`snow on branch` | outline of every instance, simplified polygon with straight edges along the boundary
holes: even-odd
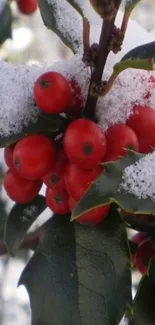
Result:
[[[34,122],[37,120],[39,112],[35,105],[33,97],[33,85],[37,77],[43,73],[43,72],[51,70],[60,72],[69,79],[73,77],[77,80],[81,88],[83,96],[86,100],[90,74],[90,70],[83,65],[82,58],[82,52],[81,52],[70,59],[58,62],[49,67],[23,66],[14,65],[1,61],[0,62],[0,137],[18,133],[21,131],[23,126],[28,126],[30,122]],[[111,91],[104,97],[98,101],[97,109],[96,113],[100,121],[100,125],[104,131],[112,124],[120,122],[125,122],[132,111],[132,104],[137,101],[140,103],[150,105],[150,107],[155,108],[154,105],[155,99],[153,89],[149,99],[144,98],[143,94],[146,93],[149,86],[147,81],[150,74],[149,72],[139,71],[130,69],[123,72],[116,81]],[[119,55],[110,54],[104,76],[104,79],[108,78],[112,71],[113,65],[120,60],[123,55],[132,48],[137,45],[143,44],[144,41],[150,41],[153,39],[152,35],[148,33],[136,23],[130,20],[129,28],[127,33],[122,51]],[[99,26],[95,27],[91,27],[91,38],[92,42],[97,42],[100,30]],[[118,21],[119,23],[123,15],[119,13]]]

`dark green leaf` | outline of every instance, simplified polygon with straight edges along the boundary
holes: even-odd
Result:
[[[61,2],[57,3],[57,1],[53,1],[50,3],[46,0],[38,0],[38,2],[40,9],[41,15],[44,23],[46,27],[50,29],[59,36],[60,39],[75,53],[77,52],[79,48],[82,44],[82,35],[78,35],[76,28],[75,29],[71,28],[70,20],[74,19],[73,20],[74,26],[79,26],[80,22],[80,17],[72,7],[64,0],[60,3]],[[70,9],[66,11],[66,6]],[[68,17],[68,16],[70,12],[70,17]]]
[[[76,266],[75,247],[75,241],[74,224],[69,222],[70,217],[64,216],[55,216],[46,224],[46,228],[43,240],[35,252],[22,274],[19,283],[25,285],[28,291],[30,298],[32,313],[32,325],[56,325],[60,324],[75,325],[80,325],[80,317],[78,309],[78,291],[77,282],[78,282]]]
[[[148,274],[147,274],[141,279],[137,293],[134,300],[133,307],[133,317],[130,323],[130,325],[154,325],[155,323],[155,310],[154,306],[155,298],[155,258],[153,258],[151,262]]]
[[[21,204],[15,204],[9,214],[8,218],[6,222],[5,231],[5,235],[4,239],[8,250],[11,256],[15,256],[27,231],[40,214],[45,210],[46,206],[45,199],[43,196],[39,195],[30,203],[28,204],[19,205]]]
[[[72,215],[72,220],[75,219],[86,211],[91,210],[97,206],[104,205],[111,202],[116,202],[123,210],[139,214],[155,214],[155,202],[149,198],[143,199],[139,199],[132,194],[127,193],[123,191],[118,191],[120,183],[121,183],[122,177],[123,172],[126,167],[133,164],[137,161],[144,155],[138,154],[134,152],[129,150],[125,157],[115,162],[110,162],[105,164],[104,170],[100,177],[96,179],[88,189],[83,197],[79,202],[75,208]]]
[[[0,45],[3,44],[4,41],[12,37],[12,15],[10,7],[9,2],[6,2],[6,5],[5,3],[4,8],[0,14]]]
[[[105,325],[117,325],[122,317],[126,309],[131,303],[131,278],[129,262],[129,253],[125,225],[120,218],[116,209],[112,209],[107,219],[98,226],[94,227],[84,226],[69,222],[69,217],[65,216],[56,216],[47,223],[45,232],[41,243],[23,272],[20,279],[19,284],[24,284],[28,291],[30,297],[32,312],[32,325],[55,325],[59,324],[64,325],[92,325],[96,324]]]
[[[152,64],[154,64],[155,56],[155,41],[148,43],[137,47],[128,52],[121,60],[122,61],[137,59],[148,59],[152,60]]]
[[[114,74],[117,75],[126,69],[129,68],[141,69],[146,70],[154,70],[155,68],[155,42],[151,42],[137,47],[128,52],[122,59],[121,61],[114,66]]]
[[[67,124],[67,120],[64,118],[60,116],[52,116],[52,118],[48,119],[46,117],[46,119],[39,115],[36,122],[30,122],[27,126],[23,126],[22,131],[21,129],[20,133],[12,134],[11,132],[9,136],[3,136],[1,133],[0,138],[0,147],[5,147],[10,144],[18,141],[22,138],[29,134],[42,133],[46,134],[50,136],[54,136],[58,131],[62,132],[66,126]]]

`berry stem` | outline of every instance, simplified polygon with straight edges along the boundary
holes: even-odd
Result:
[[[113,32],[114,24],[117,12],[121,2],[121,0],[117,0],[116,2],[115,0],[116,10],[117,8],[116,13],[114,17],[110,20],[108,20],[104,19],[102,25],[101,33],[99,42],[98,55],[97,62],[91,77],[88,95],[85,107],[83,111],[83,116],[92,120],[95,120],[95,110],[98,99],[98,94],[94,93],[93,92],[93,88],[100,86],[103,73],[109,52],[109,46],[111,38],[111,36]]]
[[[84,57],[87,54],[90,48],[90,25],[88,21],[84,16],[83,18],[83,41]]]

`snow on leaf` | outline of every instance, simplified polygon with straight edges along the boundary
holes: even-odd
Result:
[[[82,21],[80,15],[67,2],[63,0],[39,0],[38,2],[42,18],[46,27],[50,29],[57,34],[60,38],[74,53],[78,52],[79,49],[82,45]]]
[[[51,66],[35,67],[37,66],[17,66],[1,61],[0,62],[0,139],[1,135],[8,136],[19,133],[23,126],[27,126],[31,123],[37,121],[39,112],[38,108],[34,107],[33,90],[33,86],[35,79],[44,72],[52,70],[60,72],[69,80],[74,77],[80,85],[83,97],[86,101],[90,74],[90,70],[83,65],[82,58],[82,51],[70,59],[61,61],[56,63]],[[133,69],[129,69],[126,71],[122,72],[115,82],[112,89],[105,97],[100,99],[97,106],[96,114],[99,119],[99,123],[104,132],[112,124],[126,121],[129,116],[132,112],[132,105],[136,102],[147,105],[154,108],[155,96],[153,89],[148,82],[148,79],[151,74],[146,71],[137,71]],[[104,79],[106,79],[110,76],[114,64],[119,61],[124,55],[134,47],[148,41],[148,42],[153,40],[153,36],[136,23],[130,20],[122,52],[117,55],[111,53],[108,59],[104,75]],[[91,27],[91,43],[98,41],[100,30],[100,25]],[[122,13],[119,12],[118,17],[117,24],[122,20]],[[149,88],[151,95],[148,99],[144,97]],[[3,145],[0,140],[0,146]],[[136,35],[133,31],[137,31]],[[153,71],[151,75],[155,75]]]
[[[155,150],[154,152],[143,157],[138,161],[136,163],[126,167],[122,176],[122,181],[119,188],[120,191],[124,191],[128,193],[134,194],[136,196],[140,199],[142,199],[151,198],[154,202],[155,200]]]
[[[102,23],[102,21],[98,14],[95,12],[91,5],[89,0],[84,0],[86,1],[80,0],[67,0],[81,15],[87,18],[91,25],[98,25]]]

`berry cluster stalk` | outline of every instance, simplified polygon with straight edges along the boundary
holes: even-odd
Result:
[[[96,88],[100,87],[103,73],[109,52],[109,46],[111,39],[114,27],[116,15],[118,10],[121,3],[121,0],[115,0],[116,13],[115,14],[112,19],[104,19],[103,21],[100,38],[99,43],[97,60],[96,65],[93,72],[91,77],[88,95],[85,107],[83,112],[83,116],[92,120],[95,120],[95,110],[98,99],[98,95],[97,92],[94,92],[95,88]]]

